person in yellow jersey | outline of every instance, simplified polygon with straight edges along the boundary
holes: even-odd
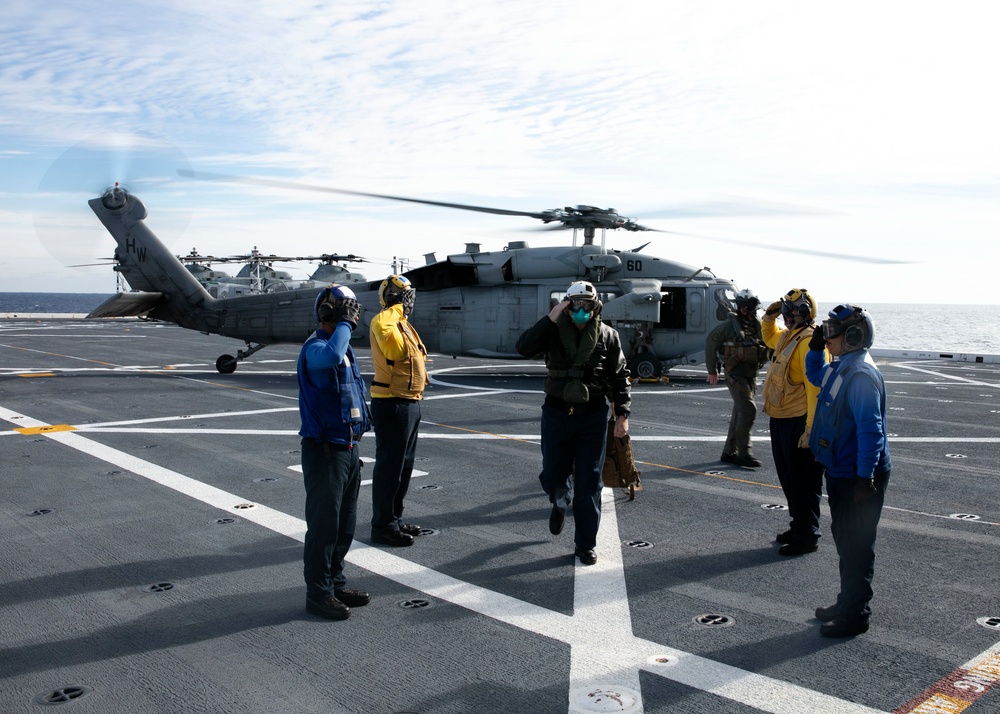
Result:
[[[809,447],[809,437],[820,389],[807,379],[805,363],[815,326],[816,302],[805,288],[796,288],[768,306],[762,320],[762,335],[767,346],[774,351],[762,390],[764,398],[763,412],[770,417],[769,425],[772,453],[779,481],[787,501],[790,519],[790,528],[776,536],[780,555],[795,556],[816,551],[821,534],[819,526],[823,479],[823,468],[816,461]],[[783,318],[784,328],[776,323],[779,312]]]
[[[426,349],[417,332],[407,319],[415,305],[415,289],[405,276],[393,274],[386,278],[380,286],[379,294],[382,310],[371,320],[369,331],[374,374],[371,386],[371,412],[376,438],[375,460],[372,483],[373,513],[371,523],[371,541],[376,544],[392,546],[410,546],[421,531],[420,526],[403,522],[404,500],[407,493],[413,468],[421,413],[420,402],[428,380],[425,367]]]

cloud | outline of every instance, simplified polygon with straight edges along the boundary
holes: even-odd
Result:
[[[675,215],[648,222],[662,228],[766,242],[828,242],[850,253],[937,252],[942,234],[994,256],[984,239],[998,224],[992,191],[1000,164],[999,103],[990,91],[1000,49],[993,37],[1000,10],[982,2],[943,7],[847,0],[838,4],[716,2],[490,1],[461,5],[448,2],[189,2],[84,3],[9,8],[0,32],[1,158],[0,210],[37,212],[39,185],[69,148],[96,135],[119,137],[109,154],[141,153],[134,137],[162,136],[198,170],[278,177],[368,191],[529,210],[584,203],[618,208],[629,215],[739,200],[765,206],[804,206],[818,215],[788,216],[775,209],[726,220]],[[509,221],[363,201],[294,196],[284,192],[211,187],[175,178],[169,171],[130,168],[107,165],[94,182],[133,181],[156,218],[190,210],[196,238],[214,252],[248,250],[244,236],[343,235],[347,219],[368,219],[364,234],[387,234],[385,252],[454,251],[465,232],[486,231],[502,246]],[[695,243],[659,240],[651,246],[699,265],[716,262],[733,275],[769,276],[816,270],[816,262],[765,260]],[[84,196],[65,206],[91,222]],[[200,232],[197,215],[212,215],[213,231]]]

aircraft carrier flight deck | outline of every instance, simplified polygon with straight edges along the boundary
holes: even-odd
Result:
[[[703,365],[671,370],[668,381],[634,384],[631,432],[643,488],[634,495],[606,488],[595,567],[574,560],[572,519],[559,537],[548,533],[549,505],[538,484],[542,363],[431,356],[414,480],[407,498],[406,520],[425,529],[411,548],[379,548],[368,541],[371,498],[367,480],[361,486],[356,540],[348,558],[348,586],[371,591],[372,602],[339,623],[306,614],[302,566],[304,491],[300,468],[294,345],[267,347],[226,376],[214,369],[218,354],[241,346],[234,341],[140,320],[0,320],[0,652],[0,711],[7,712],[271,712],[422,714],[604,712],[839,714],[865,712],[988,714],[1000,711],[1000,363],[879,357],[887,385],[893,468],[878,538],[871,630],[840,641],[822,638],[812,611],[833,602],[838,588],[837,559],[824,503],[818,552],[782,558],[773,537],[789,523],[770,453],[766,416],[759,412],[752,437],[761,469],[740,468],[719,461],[732,404],[726,387],[707,385]],[[368,433],[360,445],[369,480],[375,439]],[[369,351],[357,349],[363,375],[371,380]]]

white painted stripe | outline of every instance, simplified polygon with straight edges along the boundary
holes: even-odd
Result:
[[[893,366],[912,371],[933,376],[940,379],[965,383],[970,385],[990,387],[1000,387],[1000,384],[971,379],[966,377],[946,373],[903,363],[893,363]]]
[[[615,629],[613,642],[594,639],[595,626],[612,612],[617,620],[629,611],[622,582],[613,602],[604,592],[604,602],[598,609],[596,597],[600,587],[608,587],[612,570],[617,574],[622,559],[617,542],[617,528],[608,523],[599,539],[599,566],[603,555],[606,564],[591,575],[580,572],[575,584],[583,589],[580,604],[584,611],[568,616],[461,581],[360,542],[355,542],[347,557],[349,562],[406,586],[513,626],[569,644],[577,654],[570,656],[577,681],[587,681],[604,673],[612,682],[637,681],[639,668],[695,688],[775,714],[874,714],[877,710],[713,661],[633,636],[627,614]],[[76,432],[44,433],[46,437],[207,504],[300,542],[304,541],[305,521],[259,504],[246,510],[235,507],[249,501],[168,469],[95,442]],[[0,407],[0,418],[28,427],[48,425]],[[653,668],[648,658],[665,653],[678,659],[674,665]]]
[[[303,467],[299,464],[294,464],[287,467],[290,470],[299,474],[303,474]],[[428,472],[414,469],[411,474],[411,478],[417,478],[428,475]],[[372,479],[363,479],[360,484],[362,486],[367,486],[372,484]],[[365,463],[374,463],[374,459],[365,457],[361,457],[361,461]]]
[[[107,428],[95,427],[91,425],[82,425],[76,428],[78,432],[101,433],[124,433],[147,434],[208,434],[241,435],[297,436],[299,431],[290,429],[286,430],[234,428],[230,429],[218,428],[151,428],[113,427]]]
[[[587,567],[576,561],[574,588],[574,619],[589,623],[590,635],[585,641],[574,644],[571,651],[570,690],[598,687],[602,685],[623,686],[640,693],[639,668],[633,658],[635,654],[629,651],[633,635],[613,490],[604,488],[601,495],[602,518],[595,549],[598,557],[597,563]],[[641,706],[634,711],[643,712]]]
[[[286,412],[298,411],[298,407],[273,408],[242,411],[218,412],[142,419],[87,424],[83,426],[89,429],[163,422],[196,419],[203,419],[248,416]]]
[[[199,428],[133,428],[121,426],[106,426],[102,424],[81,424],[75,427],[77,431],[89,431],[97,433],[122,434],[260,434],[276,436],[298,436],[298,429],[211,429],[207,427]],[[446,441],[495,441],[503,439],[518,441],[541,441],[541,434],[495,434],[471,432],[451,432],[437,433],[421,430],[419,438]],[[1000,437],[994,436],[890,436],[889,443],[928,444],[1000,444]],[[632,436],[632,441],[682,443],[718,443],[726,441],[726,437],[721,435],[685,435],[679,436],[640,434]],[[172,417],[161,419],[150,419],[149,422],[209,418],[208,417]],[[753,436],[754,441],[768,442],[772,439],[766,434]],[[439,426],[431,422],[423,422],[429,426]],[[365,438],[374,438],[374,434],[368,433]],[[215,416],[232,416],[224,413]],[[279,409],[274,411],[288,411]]]

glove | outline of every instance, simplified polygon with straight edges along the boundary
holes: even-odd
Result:
[[[823,330],[821,327],[817,327],[813,332],[810,340],[808,346],[810,350],[821,351],[825,349],[825,341],[823,337]]]
[[[768,306],[765,312],[766,315],[771,316],[777,315],[781,309],[781,301],[775,301]]]
[[[865,479],[857,478],[853,491],[853,499],[855,503],[861,503],[868,500],[877,494],[877,489],[874,484],[874,478],[869,478]]]
[[[348,322],[351,326],[352,331],[356,329],[360,316],[360,304],[356,302],[352,302],[337,307],[335,315],[338,322]]]

